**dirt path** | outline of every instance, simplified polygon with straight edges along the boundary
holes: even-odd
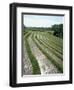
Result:
[[[23,67],[23,71],[22,69],[23,75],[32,75],[33,71],[32,69],[32,65],[28,56],[25,45],[25,41],[24,39],[23,48],[23,63],[22,61]]]
[[[29,44],[32,52],[36,58],[39,64],[40,70],[41,70],[41,74],[44,74],[42,75],[46,74],[59,73],[58,69],[50,62],[52,61],[49,61],[45,55],[41,52],[34,42],[31,37],[31,34],[28,39]]]

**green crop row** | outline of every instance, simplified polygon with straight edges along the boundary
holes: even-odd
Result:
[[[63,65],[64,64],[60,63],[62,61],[58,62],[57,61],[56,59],[53,59],[53,55],[48,54],[45,49],[47,48],[43,47],[43,44],[39,42],[39,39],[38,41],[36,36],[35,34],[32,38],[38,47],[47,58],[57,67],[60,72],[63,72]]]
[[[24,41],[25,39],[25,44],[29,58],[31,62],[33,70],[33,74],[41,74],[40,70],[39,65],[35,57],[32,53],[32,52],[28,43],[28,40],[27,40],[30,35],[30,33],[29,33],[25,36]]]

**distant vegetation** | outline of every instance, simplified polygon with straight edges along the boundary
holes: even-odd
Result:
[[[63,24],[58,24],[60,25],[54,25],[50,28],[55,32],[52,34],[58,37],[63,38]]]
[[[49,31],[47,32],[52,31],[51,33],[55,36],[61,38],[63,38],[63,24],[55,24],[50,27],[27,27],[23,25],[23,29],[26,30],[37,31],[37,30],[42,31]],[[26,28],[27,29],[25,29],[25,28]]]

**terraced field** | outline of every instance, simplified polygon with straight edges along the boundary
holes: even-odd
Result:
[[[63,73],[63,40],[57,37],[53,36],[53,34],[47,31],[30,30],[29,30],[28,30],[24,32],[23,37],[23,43],[24,41],[23,46],[23,75],[35,75],[42,74],[40,75],[49,74]]]

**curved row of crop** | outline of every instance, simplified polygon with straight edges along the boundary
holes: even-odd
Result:
[[[44,41],[40,40],[37,38],[38,41],[43,44],[43,46],[49,50],[49,52],[50,50],[52,54],[53,53],[58,59],[63,60],[62,56],[51,48],[47,45]]]
[[[63,72],[63,64],[59,62],[61,62],[62,61],[58,62],[56,59],[55,60],[51,54],[47,53],[45,49],[46,49],[43,45],[43,44],[39,42],[39,39],[38,41],[35,34],[33,34],[32,38],[34,42],[35,42],[38,47],[46,57],[50,60],[51,60],[51,61],[58,69],[59,70],[61,71],[59,72]]]
[[[43,41],[50,47],[57,52],[62,55],[63,53],[62,49],[63,50],[61,47],[59,47],[53,43],[52,44],[53,39],[52,38],[52,42],[50,38],[46,38],[48,37],[44,34],[40,33],[38,33],[39,40],[40,39]],[[42,35],[42,39],[41,37]],[[40,35],[40,36],[39,37],[39,35]],[[60,42],[59,41],[59,43],[60,43]],[[62,44],[61,45],[62,47]]]
[[[53,37],[54,36],[52,35],[49,36],[45,33],[44,35],[40,34],[41,35],[44,37],[42,39],[47,42],[47,44],[51,45],[52,47],[53,48],[57,50],[58,52],[62,54],[63,47],[62,49],[63,44],[60,45],[62,46],[60,46],[56,44],[60,44],[60,40],[59,39],[57,43],[56,40],[55,41],[52,37],[51,39],[51,36]]]
[[[44,36],[44,38],[50,41],[52,43],[58,47],[62,47],[60,48],[64,47],[61,45],[63,44],[62,40],[57,37],[54,38],[54,36],[46,32],[41,32],[42,36]],[[45,38],[45,37],[46,37],[47,38]]]
[[[26,49],[28,54],[28,56],[31,62],[33,70],[33,74],[41,74],[39,66],[37,61],[35,57],[32,53],[32,52],[28,43],[28,40],[27,40],[31,33],[31,32],[27,34],[26,34],[24,38],[25,42]]]
[[[47,43],[47,44],[51,45],[50,44],[53,46],[51,47],[55,49],[61,54],[63,54],[63,47],[57,46],[59,45],[57,45],[52,42],[51,41],[49,38],[44,38],[44,39]],[[60,45],[62,46],[62,44]]]
[[[40,39],[37,35],[36,37],[39,41],[40,42],[47,48],[54,54],[59,58],[62,60],[63,60],[63,58],[61,54],[52,48],[50,47],[50,43],[48,46],[48,41],[47,43],[44,39]]]
[[[62,39],[57,37],[53,35],[50,35],[50,33],[46,33],[47,36],[48,36],[48,38],[51,38],[51,40],[53,40],[53,42],[61,46],[61,44],[63,44]],[[54,42],[55,41],[55,42]]]

